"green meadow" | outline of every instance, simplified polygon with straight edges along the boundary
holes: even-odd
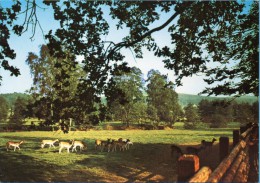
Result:
[[[79,131],[72,131],[67,134],[60,133],[36,131],[26,132],[0,132],[0,143],[1,147],[0,152],[1,157],[0,162],[0,181],[51,182],[110,182],[131,182],[135,181],[139,182],[146,181],[177,181],[176,168],[170,153],[170,145],[173,144],[179,145],[185,152],[185,146],[190,146],[199,147],[202,139],[211,141],[212,137],[218,139],[222,136],[230,137],[230,142],[232,142],[232,130],[239,127],[235,124],[231,124],[229,128],[215,129],[187,130],[183,129],[181,123],[176,123],[174,129],[164,130],[101,130]],[[121,138],[129,138],[134,144],[129,150],[121,152],[120,151],[112,152],[102,152],[95,150],[94,145],[95,139],[107,140],[107,138],[116,139]],[[87,148],[81,152],[68,153],[64,149],[60,155],[58,152],[58,143],[55,144],[57,148],[50,148],[46,146],[42,149],[40,145],[42,139],[59,139],[60,141],[81,140],[87,144]],[[199,153],[201,166],[206,165],[215,168],[218,163],[218,141],[212,149]],[[7,141],[19,141],[22,140],[26,141],[20,146],[21,150],[12,151],[14,150],[7,151],[5,145]]]

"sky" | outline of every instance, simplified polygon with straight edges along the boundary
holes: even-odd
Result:
[[[47,43],[44,39],[43,34],[48,32],[50,29],[55,30],[59,25],[53,18],[53,12],[51,8],[43,5],[40,6],[48,9],[42,9],[38,8],[37,13],[38,18],[42,28],[43,28],[43,33],[38,26],[35,36],[31,41],[32,31],[30,29],[20,37],[12,34],[9,42],[10,46],[15,50],[16,54],[16,59],[12,60],[9,60],[10,64],[19,68],[21,73],[18,77],[10,76],[10,73],[0,68],[0,73],[3,78],[0,88],[0,93],[10,93],[19,92],[23,93],[30,89],[32,85],[32,78],[29,67],[25,62],[26,59],[29,52],[39,53],[39,46]],[[159,70],[163,74],[167,74],[169,79],[174,82],[175,77],[173,71],[165,69],[161,58],[155,57],[150,51],[144,50],[143,59],[135,59],[133,55],[129,49],[123,51],[126,55],[126,59],[130,66],[135,66],[140,68],[145,78],[149,70],[154,69]],[[203,80],[203,76],[192,76],[194,77],[184,78],[183,81],[183,86],[177,87],[175,89],[177,93],[193,94],[197,94],[203,90],[207,85]],[[167,32],[167,27],[159,32],[152,34],[152,35],[160,46],[160,43],[166,43],[170,41],[170,36]],[[115,42],[120,41],[119,37],[125,34],[125,30],[117,31],[112,21],[110,25],[111,29],[110,34],[106,38],[107,41],[111,40]],[[11,0],[2,0],[1,3],[2,6],[6,6],[10,4]],[[162,21],[158,21],[152,26],[160,25],[164,22]],[[163,20],[167,20],[167,16],[163,14]],[[22,23],[23,21],[23,17],[20,17],[19,22]]]

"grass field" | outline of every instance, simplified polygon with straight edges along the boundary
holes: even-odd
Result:
[[[105,130],[81,132],[83,131],[70,132],[69,134],[55,134],[52,132],[1,132],[0,135],[0,165],[0,181],[49,182],[116,182],[131,182],[135,181],[139,182],[156,181],[177,181],[176,168],[170,155],[170,144],[178,144],[183,150],[187,145],[198,147],[202,139],[210,141],[213,137],[217,139],[221,136],[225,136],[230,137],[230,142],[232,139],[232,131],[235,126],[223,129],[185,130],[176,124],[176,128],[172,130],[129,130],[123,131],[113,130],[109,131]],[[61,155],[58,152],[58,147],[40,149],[40,143],[42,139],[55,139],[57,138],[61,141],[67,141],[71,139],[82,140],[88,145],[88,149],[84,151],[75,153],[75,152],[69,154],[64,150]],[[130,139],[135,143],[128,151],[120,152],[102,152],[94,150],[94,139],[102,139],[106,140],[108,138],[117,139],[121,137]],[[199,153],[201,166],[206,165],[215,168],[218,162],[218,143],[211,149],[213,150]],[[25,142],[21,147],[21,151],[6,151],[5,144],[8,140],[17,141],[24,140]]]

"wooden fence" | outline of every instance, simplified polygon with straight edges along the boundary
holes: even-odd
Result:
[[[252,132],[252,126],[249,126],[240,128],[240,134],[238,130],[233,131],[233,148],[229,154],[229,141],[227,137],[220,137],[219,150],[219,154],[221,162],[213,172],[209,167],[203,167],[198,170],[194,170],[195,174],[188,180],[181,180],[179,181],[196,182],[247,182],[250,167],[249,152],[249,138]]]

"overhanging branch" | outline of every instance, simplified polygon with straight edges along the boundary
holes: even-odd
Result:
[[[114,53],[115,52],[123,47],[130,47],[137,43],[141,41],[152,34],[153,33],[161,30],[171,23],[180,13],[180,11],[179,11],[175,13],[174,13],[165,23],[160,26],[148,31],[137,39],[133,41],[130,42],[128,41],[121,42],[116,44],[111,50],[107,56],[106,60],[107,59],[109,59]]]

